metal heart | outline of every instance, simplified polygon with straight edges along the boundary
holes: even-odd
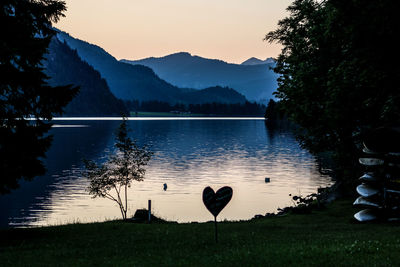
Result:
[[[214,190],[210,187],[206,187],[203,191],[203,202],[207,209],[216,217],[229,202],[230,201],[232,197],[233,191],[231,187],[226,186],[221,188],[215,193]]]

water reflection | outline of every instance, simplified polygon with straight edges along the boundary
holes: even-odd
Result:
[[[203,188],[209,185],[215,189],[225,185],[231,186],[234,192],[232,200],[219,216],[220,219],[238,220],[251,218],[256,214],[263,214],[291,204],[289,193],[305,195],[316,191],[318,187],[325,186],[331,183],[329,177],[321,175],[317,170],[316,160],[309,154],[300,148],[288,130],[270,132],[262,120],[205,120],[171,119],[167,120],[143,119],[129,121],[131,129],[130,135],[141,144],[148,144],[155,153],[147,169],[145,181],[133,184],[129,196],[131,215],[138,208],[146,207],[148,198],[152,200],[153,208],[156,214],[166,219],[182,222],[212,220],[211,216],[202,204],[201,195]],[[57,121],[58,126],[52,129],[55,138],[46,160],[48,171],[47,176],[35,178],[33,182],[24,182],[19,190],[0,198],[1,211],[0,222],[3,226],[7,224],[18,226],[57,224],[79,221],[83,222],[119,218],[119,211],[110,200],[93,199],[86,193],[87,181],[79,176],[83,158],[94,159],[102,162],[107,152],[112,149],[113,133],[119,124],[118,120],[102,121],[88,120],[90,121]],[[263,181],[265,177],[271,177],[271,182],[267,184]],[[168,190],[163,190],[163,183],[168,183]],[[77,125],[86,127],[75,127],[71,125]]]

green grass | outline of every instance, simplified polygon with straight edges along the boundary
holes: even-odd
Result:
[[[400,223],[380,223],[358,224],[351,218],[355,211],[351,206],[351,200],[341,200],[329,205],[326,209],[305,215],[292,214],[280,217],[265,218],[244,222],[219,222],[219,243],[215,244],[213,223],[178,224],[174,223],[137,224],[118,221],[89,224],[75,224],[63,226],[23,229],[0,230],[0,265],[11,266],[42,265],[77,266],[81,265],[140,266],[183,266],[344,266],[383,266],[398,265],[400,261]]]

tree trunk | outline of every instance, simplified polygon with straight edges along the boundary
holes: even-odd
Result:
[[[125,220],[127,216],[127,208],[128,210],[127,205],[127,201],[128,203],[127,198],[127,184],[125,184],[125,211],[124,209],[125,213]]]

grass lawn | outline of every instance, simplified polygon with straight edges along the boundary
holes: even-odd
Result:
[[[167,223],[137,224],[118,221],[89,224],[75,224],[63,226],[23,229],[0,230],[0,266],[55,265],[64,266],[95,265],[130,266],[156,266],[160,265],[173,266],[337,266],[398,266],[400,262],[400,223],[375,223],[361,224],[354,221],[352,216],[356,210],[351,207],[352,200],[338,200],[331,204],[324,210],[305,215],[292,214],[279,217],[264,218],[243,222],[223,222],[219,224],[219,244],[214,244],[214,223],[199,223],[185,224]]]

